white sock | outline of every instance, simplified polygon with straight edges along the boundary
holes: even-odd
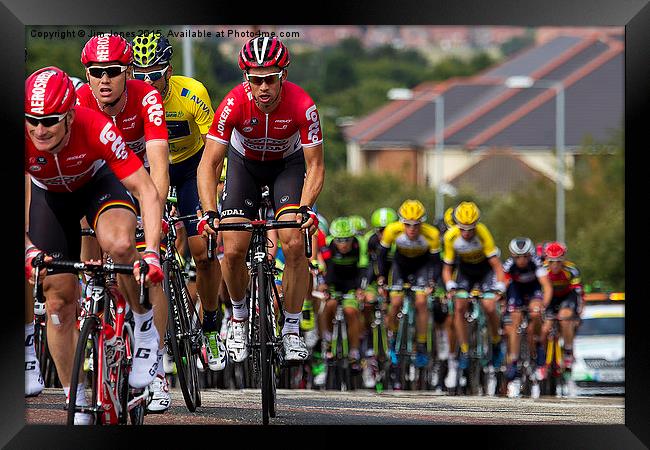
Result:
[[[36,359],[35,347],[34,346],[34,323],[33,320],[30,324],[25,324],[25,354],[26,360]]]
[[[84,385],[85,384],[81,383],[77,385],[76,403],[77,406],[88,406]],[[66,403],[69,398],[69,392],[70,388],[68,385],[63,387],[66,398]]]
[[[299,330],[300,320],[302,313],[301,312],[295,313],[290,313],[285,310],[284,313],[285,319],[283,328],[282,333],[283,336],[290,333],[295,334],[299,334]]]
[[[159,349],[158,352],[158,358],[159,362],[157,370],[157,376],[164,378],[165,376],[164,364],[162,363],[162,359],[164,355],[166,352],[165,346],[162,347],[164,348]]]
[[[135,325],[134,333],[138,335],[148,335],[155,330],[155,325],[153,322],[153,308],[143,314],[139,314],[134,311],[133,310],[133,314]]]
[[[332,338],[332,332],[328,331],[329,330],[324,330],[322,334],[322,339],[327,342],[331,342]]]
[[[248,320],[248,308],[246,302],[246,298],[238,301],[231,300],[233,312],[233,316],[234,320],[239,321],[244,321]]]

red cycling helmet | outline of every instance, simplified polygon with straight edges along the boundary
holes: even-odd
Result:
[[[563,261],[566,253],[566,247],[562,244],[558,242],[550,242],[545,248],[545,253],[547,261]]]
[[[271,38],[267,37],[256,37],[245,43],[239,54],[239,67],[244,71],[251,68],[277,66],[281,69],[286,68],[290,63],[290,56],[287,47],[276,37]]]
[[[106,34],[92,37],[85,45],[81,54],[81,62],[85,67],[90,63],[118,62],[123,65],[128,65],[132,63],[133,59],[133,52],[130,44],[125,39],[118,35]]]
[[[76,92],[73,82],[64,71],[56,67],[50,66],[38,70],[29,76],[25,83],[25,114],[33,116],[44,116],[67,113],[74,105],[76,100]]]

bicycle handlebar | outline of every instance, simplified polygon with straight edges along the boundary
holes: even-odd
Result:
[[[247,231],[251,232],[255,230],[285,229],[294,228],[301,228],[302,223],[288,221],[266,220],[256,220],[248,222],[240,222],[223,224],[221,223],[216,227],[212,229],[217,232],[222,231]],[[304,235],[305,255],[309,259],[312,254],[312,247],[311,238],[309,234],[309,230],[305,229]],[[207,244],[210,245],[210,239]]]

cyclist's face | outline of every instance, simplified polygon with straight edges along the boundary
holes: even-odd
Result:
[[[86,68],[86,76],[93,93],[97,100],[102,104],[110,104],[119,98],[122,94],[125,88],[125,83],[129,69],[126,70],[118,75],[111,78],[106,72],[99,78],[91,76],[89,70]],[[89,65],[92,67],[115,66],[120,64],[115,62],[107,62],[105,63],[93,63]]]
[[[549,261],[549,268],[552,273],[556,274],[560,272],[562,270],[563,266],[563,262],[561,261]]]
[[[461,237],[466,240],[469,240],[473,238],[475,234],[475,228],[468,230],[461,230]]]
[[[249,69],[248,74],[254,76],[258,76],[258,78],[251,77],[250,86],[253,97],[260,108],[270,110],[276,106],[279,99],[281,87],[281,81],[286,80],[286,72],[275,66],[270,67],[254,68]],[[281,77],[277,76],[271,76],[264,78],[259,78],[259,76],[281,73]]]
[[[142,68],[134,67],[133,72],[133,78],[137,79],[141,79],[143,75],[141,74],[145,74],[143,81],[151,85],[155,88],[162,94],[166,87],[169,79],[172,74],[172,68],[170,64],[164,64],[162,65],[155,65],[150,67]],[[151,78],[157,78],[154,80]]]
[[[350,252],[352,248],[353,238],[348,238],[350,239],[340,239],[342,240],[335,239],[334,242],[336,247],[339,252],[344,254]]]
[[[526,267],[530,260],[530,256],[528,255],[513,255],[513,258],[517,266],[517,267],[522,268]]]
[[[74,116],[74,110],[70,110],[64,118],[54,125],[46,128],[41,122],[36,127],[25,120],[25,126],[30,139],[38,151],[52,151],[57,143],[61,142],[65,135],[66,131],[66,122],[70,125]]]
[[[412,240],[416,239],[419,235],[420,234],[421,224],[419,223],[414,224],[404,223],[405,231],[406,236],[411,240]]]

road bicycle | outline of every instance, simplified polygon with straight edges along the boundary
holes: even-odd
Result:
[[[356,389],[358,385],[356,378],[352,372],[349,357],[349,345],[347,325],[345,318],[343,305],[346,300],[353,300],[355,296],[354,292],[343,293],[336,291],[332,291],[328,297],[337,302],[336,310],[332,320],[333,326],[331,345],[331,351],[326,357],[326,368],[327,372],[326,381],[326,389],[335,390],[347,391]]]
[[[375,388],[376,392],[381,393],[388,384],[390,377],[390,359],[388,337],[385,322],[385,316],[384,312],[386,301],[385,296],[378,294],[372,302],[366,303],[366,306],[372,308],[372,320],[370,324],[370,337],[369,347],[372,348],[372,356],[376,365],[374,373],[375,381]]]
[[[248,222],[221,224],[213,229],[217,232],[230,231],[246,231],[252,234],[248,252],[248,261],[250,265],[249,298],[249,353],[252,365],[254,384],[260,386],[262,395],[262,420],[264,425],[269,424],[269,418],[276,417],[276,388],[280,367],[285,364],[281,338],[279,334],[279,325],[282,321],[276,320],[273,299],[280,299],[274,280],[274,262],[269,259],[267,231],[273,229],[301,228],[302,224],[297,222],[266,220],[268,210],[270,209],[269,188],[265,185],[262,189],[262,199],[258,214],[258,219]],[[311,240],[308,230],[305,230],[304,237],[305,255],[309,258],[311,254]],[[213,238],[208,240],[208,253],[214,248]],[[282,315],[283,305],[278,305]],[[309,218],[305,217],[303,223]]]
[[[168,301],[168,325],[165,340],[175,362],[178,380],[185,403],[189,411],[194,412],[201,404],[201,394],[197,361],[199,357],[204,368],[208,368],[207,359],[203,358],[201,350],[204,344],[204,338],[198,312],[187,287],[187,276],[180,264],[181,259],[175,243],[177,235],[176,224],[184,220],[199,221],[195,215],[177,216],[171,215],[171,209],[174,203],[175,197],[168,197],[165,214],[169,227],[166,237],[167,244],[161,260],[162,269],[164,274],[163,289]]]
[[[148,388],[134,389],[129,387],[128,378],[132,364],[134,341],[133,326],[127,318],[127,304],[125,299],[117,288],[116,274],[133,275],[133,265],[115,264],[111,262],[91,261],[87,262],[54,260],[50,262],[44,262],[44,253],[40,253],[32,262],[33,266],[38,269],[42,268],[72,270],[90,275],[86,291],[86,296],[79,319],[80,332],[73,361],[73,366],[67,410],[67,424],[73,426],[75,413],[86,413],[92,415],[95,425],[126,424],[129,417],[133,425],[143,424],[147,400],[149,395]],[[85,374],[89,406],[76,405],[77,392],[76,387],[80,382],[85,360],[89,354],[92,362]],[[143,286],[148,267],[145,262],[141,261],[139,302],[146,308],[151,308],[148,298],[148,290]],[[36,284],[39,283],[37,270]]]

